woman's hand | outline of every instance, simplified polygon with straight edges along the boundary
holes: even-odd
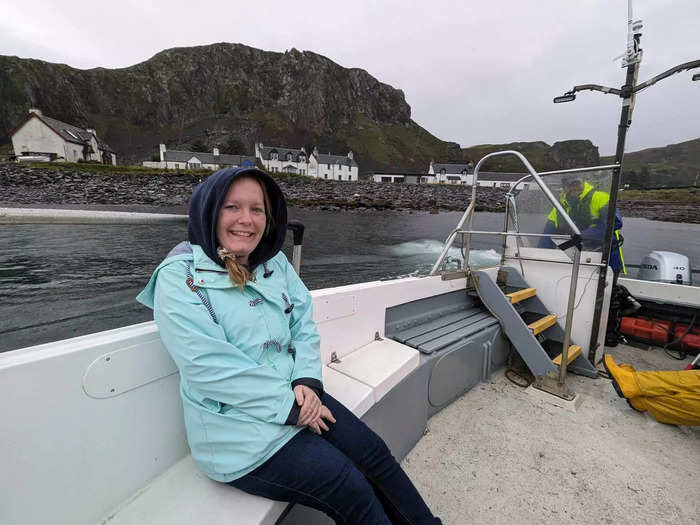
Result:
[[[304,385],[297,385],[293,390],[297,403],[301,408],[297,424],[297,426],[305,426],[319,418],[320,410],[322,406],[320,400],[314,391],[310,388]]]
[[[323,420],[326,420],[332,423],[336,423],[336,420],[329,409],[325,406],[321,404],[319,417],[315,420],[308,424],[308,426],[311,430],[320,435],[322,430],[328,432],[329,428]]]

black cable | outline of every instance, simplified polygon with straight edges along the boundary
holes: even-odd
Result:
[[[695,323],[697,316],[697,312],[695,312],[690,323],[687,327],[685,331],[678,337],[672,341],[663,346],[663,350],[666,355],[674,359],[679,360],[683,360],[687,357],[688,353],[683,350],[684,349],[669,350],[668,347],[682,341],[687,334],[691,331]],[[671,354],[672,350],[678,352],[678,357],[672,353]]]

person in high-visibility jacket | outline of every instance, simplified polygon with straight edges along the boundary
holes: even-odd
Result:
[[[592,184],[583,180],[579,174],[571,174],[562,178],[563,187],[560,197],[560,203],[566,212],[581,231],[584,247],[590,249],[600,248],[605,232],[605,225],[610,197],[609,193],[596,189]],[[612,241],[609,264],[614,273],[615,282],[620,272],[626,273],[621,246],[623,241],[620,231],[622,227],[622,219],[616,209],[615,216],[615,229]],[[554,207],[548,215],[544,233],[551,234],[568,234],[572,232],[564,220],[559,215]],[[543,238],[538,246],[552,249],[554,245],[549,238]]]
[[[609,193],[596,189],[594,185],[582,179],[579,174],[569,174],[562,178],[563,187],[560,197],[560,202],[563,208],[580,230],[584,248],[590,250],[600,249],[605,233],[605,228],[610,197]],[[621,306],[618,297],[618,289],[617,280],[620,273],[626,274],[625,265],[621,247],[623,239],[620,233],[622,226],[622,218],[616,209],[615,214],[614,234],[611,241],[611,249],[608,263],[613,272],[613,288],[606,330],[605,345],[610,346],[617,346],[620,339],[619,327],[621,319]],[[554,207],[548,215],[544,233],[571,234],[571,230]],[[538,247],[555,248],[554,244],[550,238],[542,238]]]

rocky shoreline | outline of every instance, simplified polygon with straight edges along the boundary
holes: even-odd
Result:
[[[61,167],[41,168],[8,163],[0,165],[0,206],[60,206],[89,207],[98,205],[138,207],[144,206],[168,209],[185,209],[193,187],[202,180],[200,176],[191,174],[136,171],[120,173],[91,172],[89,167],[74,169]],[[364,182],[348,182],[319,180],[295,176],[285,176],[277,179],[290,204],[297,207],[327,210],[359,211],[372,210],[423,211],[432,212],[465,210],[471,197],[471,188],[467,186],[435,185],[416,185]],[[666,221],[700,223],[700,211],[695,206],[681,203],[624,201],[619,203],[622,215]],[[503,212],[505,190],[494,188],[480,188],[477,194],[477,211]]]
[[[0,164],[0,203],[8,205],[120,205],[139,206],[144,205],[169,208],[186,206],[193,187],[202,180],[199,176],[191,174],[154,172],[120,173],[93,173],[88,170],[69,170],[31,167],[14,164]],[[395,210],[418,211],[465,210],[471,197],[471,188],[465,186],[411,185],[365,182],[349,182],[318,180],[297,176],[286,176],[277,179],[291,206],[329,210]],[[489,188],[478,192],[477,209],[481,211],[503,211],[505,190]]]

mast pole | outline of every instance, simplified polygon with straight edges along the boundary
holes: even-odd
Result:
[[[588,357],[590,362],[595,363],[595,358],[598,345],[597,341],[601,330],[601,317],[607,281],[607,268],[610,258],[612,240],[615,228],[615,215],[621,177],[627,131],[631,126],[639,68],[642,58],[642,50],[639,46],[641,35],[642,21],[633,21],[632,0],[628,0],[628,30],[627,49],[623,59],[623,65],[627,68],[625,83],[621,88],[622,107],[618,127],[618,135],[614,163],[619,166],[613,169],[609,200],[606,221],[606,228],[603,240],[601,266],[597,287],[595,305]]]

